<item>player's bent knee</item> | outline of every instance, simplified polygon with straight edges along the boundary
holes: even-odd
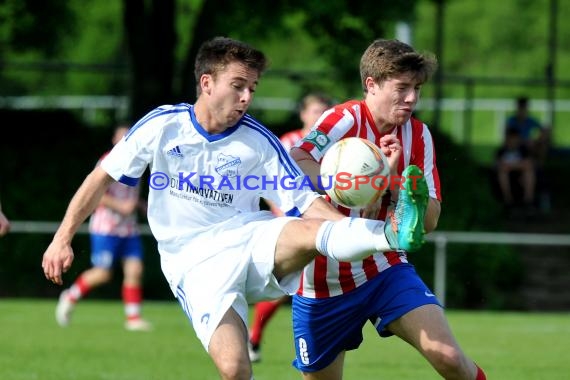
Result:
[[[113,276],[111,270],[110,270],[106,268],[100,268],[96,267],[91,270],[90,274],[90,278],[92,278],[95,282],[100,283],[107,283],[111,281]]]
[[[300,220],[292,220],[284,226],[277,243],[289,246],[289,248],[301,251],[306,251],[315,250],[315,242],[318,230],[324,221],[320,219],[304,219]]]
[[[224,379],[244,379],[248,380],[252,378],[252,373],[250,365],[242,361],[227,360],[220,363],[216,363],[220,377]]]
[[[468,371],[467,365],[468,361],[459,349],[447,346],[446,348],[437,351],[430,354],[430,361],[437,371],[445,377],[453,378],[459,377]]]

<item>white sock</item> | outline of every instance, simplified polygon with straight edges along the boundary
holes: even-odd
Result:
[[[75,284],[73,284],[69,289],[69,297],[72,302],[77,302],[80,298],[81,300],[82,296],[80,288]]]
[[[318,251],[324,255],[339,261],[359,261],[379,251],[389,251],[393,250],[390,246],[384,234],[384,222],[370,219],[345,217],[341,220],[333,222],[329,221],[325,221],[321,226],[316,237],[316,246]]]

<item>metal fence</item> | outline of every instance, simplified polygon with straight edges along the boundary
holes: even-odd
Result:
[[[570,246],[570,234],[545,234],[521,233],[467,232],[436,231],[426,235],[426,241],[435,243],[434,274],[434,291],[441,303],[445,305],[446,297],[446,283],[447,251],[448,245],[452,243],[477,244],[533,245],[552,246]],[[59,225],[59,222],[27,221],[13,221],[11,224],[11,233],[35,233],[54,234]],[[146,225],[140,225],[142,235],[151,235],[150,228]],[[89,233],[87,224],[83,224],[77,232],[83,234]]]
[[[434,291],[442,304],[445,304],[446,291],[446,276],[447,248],[449,243],[480,244],[528,245],[555,246],[570,246],[570,234],[545,234],[523,233],[504,233],[482,232],[461,232],[439,231],[426,235],[426,241],[435,243],[434,276]]]

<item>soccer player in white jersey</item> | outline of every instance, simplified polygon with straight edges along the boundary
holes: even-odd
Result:
[[[444,316],[442,307],[432,292],[422,281],[410,263],[404,250],[394,250],[374,253],[360,262],[339,262],[320,255],[304,269],[300,290],[293,297],[293,322],[296,356],[293,365],[301,371],[305,380],[325,379],[329,380],[342,379],[345,351],[358,348],[363,339],[362,330],[367,320],[371,321],[381,337],[396,335],[416,348],[443,378],[450,379],[486,379],[483,371],[471,360],[466,357],[456,341]],[[428,126],[411,116],[420,95],[420,88],[437,67],[436,59],[428,54],[420,54],[408,45],[396,40],[375,40],[361,57],[360,68],[364,99],[345,102],[326,111],[309,134],[291,150],[291,154],[306,174],[312,177],[319,174],[319,163],[327,149],[338,140],[355,136],[367,139],[382,147],[385,141],[396,137],[403,147],[398,156],[397,165],[390,165],[392,176],[406,173],[414,165],[424,171],[430,197],[425,217],[425,227],[428,232],[435,229],[440,213],[441,194],[433,141]],[[344,215],[385,220],[390,212],[390,204],[408,196],[407,191],[388,191],[378,202],[363,209],[350,209],[334,204]],[[378,354],[378,364],[382,367],[382,354]]]
[[[151,111],[134,125],[125,137],[86,178],[71,200],[63,220],[43,256],[42,267],[46,278],[56,284],[63,284],[62,276],[71,266],[74,254],[70,243],[79,226],[93,210],[107,187],[116,181],[135,186],[146,169],[150,169],[149,181],[148,216],[149,225],[158,244],[163,274],[222,378],[227,379],[251,379],[252,371],[247,348],[247,320],[248,304],[293,293],[298,289],[301,271],[305,265],[321,255],[344,261],[359,261],[377,251],[390,251],[394,249],[419,249],[421,241],[427,196],[425,181],[418,180],[423,186],[409,186],[410,196],[399,201],[396,210],[409,210],[413,218],[385,222],[363,218],[347,218],[306,184],[306,178],[274,134],[247,113],[262,72],[266,69],[266,57],[262,52],[242,42],[223,37],[217,37],[204,43],[199,50],[195,63],[198,97],[194,105],[184,104],[161,106]],[[260,210],[260,198],[269,199],[286,215],[278,218],[269,211]],[[389,145],[396,153],[402,149],[396,141]]]
[[[86,270],[79,275],[69,289],[64,290],[60,295],[55,314],[56,320],[60,326],[65,327],[70,324],[72,313],[78,301],[86,296],[93,290],[111,281],[115,265],[121,264],[123,270],[122,295],[125,317],[125,328],[130,331],[149,331],[152,325],[141,316],[142,301],[143,249],[137,218],[139,207],[142,203],[139,196],[140,186],[128,186],[116,181],[108,187],[98,206],[90,217],[89,230],[91,245],[91,259],[92,267]],[[117,144],[129,130],[129,125],[118,125],[114,130],[112,141],[113,145]],[[101,161],[108,153],[107,151],[96,164],[99,165]]]

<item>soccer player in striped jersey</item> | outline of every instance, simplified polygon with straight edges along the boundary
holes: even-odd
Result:
[[[303,97],[300,103],[298,116],[302,124],[301,128],[284,133],[280,138],[281,142],[288,152],[294,144],[308,134],[310,130],[324,111],[333,105],[332,99],[324,94],[316,92],[307,94]],[[288,295],[275,300],[262,301],[255,304],[249,336],[250,338],[249,354],[251,362],[259,362],[261,359],[261,344],[264,330],[267,325],[279,307],[291,298]],[[284,214],[274,204],[267,202],[272,212],[279,217]]]
[[[62,222],[43,256],[42,267],[46,278],[56,284],[62,284],[62,274],[70,268],[74,257],[71,242],[80,225],[95,208],[106,188],[115,181],[134,186],[149,167],[148,223],[158,244],[163,274],[205,349],[213,361],[222,379],[251,379],[252,369],[248,354],[248,304],[293,293],[298,289],[303,267],[321,254],[339,261],[360,261],[374,252],[420,248],[425,210],[428,195],[425,181],[398,202],[396,209],[409,211],[414,217],[386,222],[371,219],[346,217],[307,185],[301,170],[273,133],[247,112],[267,61],[262,52],[242,42],[224,37],[216,37],[200,46],[195,64],[198,97],[195,103],[159,106],[140,119],[83,182],[71,200]],[[271,200],[286,216],[277,217],[267,210],[260,210],[261,198]]]
[[[143,251],[141,238],[137,220],[137,213],[143,203],[139,198],[140,186],[129,186],[115,181],[108,187],[99,204],[91,216],[89,223],[89,231],[91,243],[91,259],[92,267],[81,273],[68,290],[64,290],[60,295],[55,314],[56,320],[60,326],[65,327],[70,324],[72,313],[78,301],[89,294],[93,290],[111,281],[115,264],[121,263],[123,270],[122,298],[124,303],[125,321],[125,328],[130,331],[147,331],[151,329],[151,324],[141,317],[143,261]],[[129,130],[128,125],[118,125],[115,129],[112,139],[113,145],[117,144]],[[99,165],[101,161],[108,153],[107,151],[96,164]]]
[[[371,321],[381,337],[396,335],[416,348],[443,378],[450,379],[484,379],[485,375],[473,361],[467,358],[456,341],[447,323],[442,307],[432,292],[419,277],[404,250],[374,253],[360,262],[340,262],[320,255],[304,269],[300,287],[292,302],[296,358],[292,364],[302,372],[305,380],[325,379],[329,380],[342,379],[345,351],[358,348],[363,339],[362,330],[367,320]],[[436,58],[428,54],[420,54],[408,45],[396,40],[375,40],[365,51],[359,63],[364,99],[345,102],[326,111],[309,134],[291,150],[291,154],[306,174],[314,178],[321,172],[319,163],[330,146],[341,139],[356,136],[366,139],[380,146],[388,157],[392,176],[405,175],[413,164],[423,171],[429,191],[429,201],[425,217],[425,228],[428,232],[436,228],[440,212],[441,193],[434,144],[428,126],[411,115],[419,99],[421,87],[437,67]],[[391,216],[391,204],[408,196],[407,191],[394,186],[377,202],[362,209],[349,209],[333,203],[339,211],[348,216],[388,220]],[[401,151],[391,151],[387,144],[395,139],[402,144]],[[380,353],[378,363],[381,368],[382,357]]]
[[[333,105],[333,102],[331,98],[321,93],[314,92],[306,95],[301,100],[299,108],[299,118],[302,123],[302,127],[285,133],[280,138],[280,139],[284,147],[289,151],[295,144],[298,141],[307,135],[313,126],[324,111]]]

